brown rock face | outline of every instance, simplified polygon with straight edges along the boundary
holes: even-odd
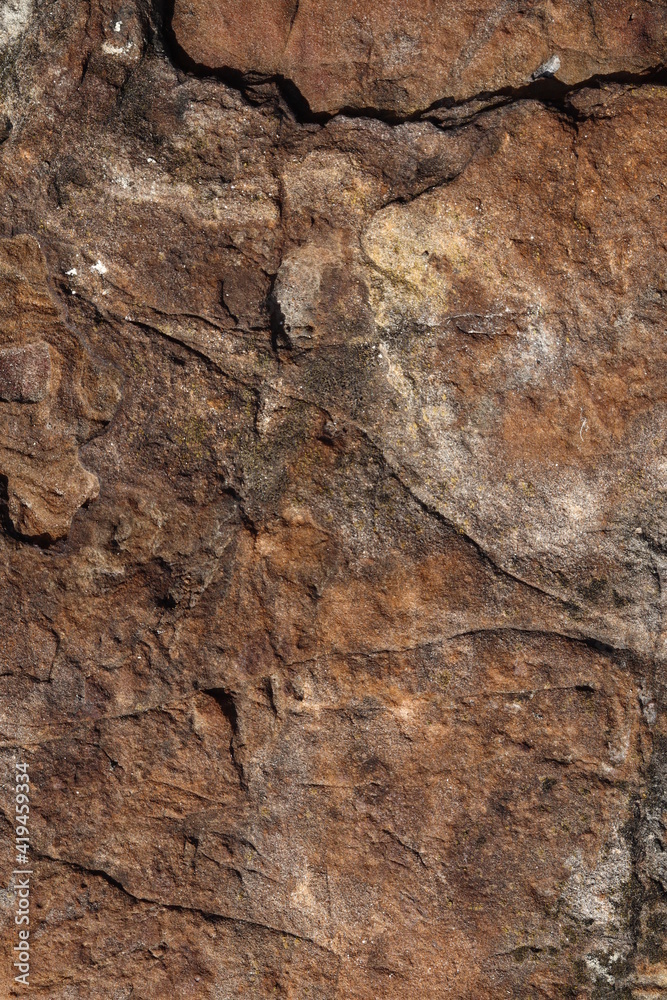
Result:
[[[663,3],[297,4],[174,3],[92,0],[14,1],[0,11],[0,776],[0,998],[25,994],[13,964],[22,863],[16,852],[17,762],[29,764],[30,994],[42,1000],[216,1000],[233,997],[339,1000],[658,999],[667,989],[667,623],[666,207],[667,203]]]
[[[667,9],[664,4],[640,0],[631,4],[617,0],[562,0],[512,0],[508,2],[452,0],[268,0],[175,0],[173,26],[177,42],[194,61],[203,66],[286,78],[294,84],[315,112],[334,112],[344,108],[373,108],[406,116],[444,99],[466,100],[482,92],[522,87],[538,76],[553,75],[568,85],[600,74],[635,73],[659,66],[666,55]]]

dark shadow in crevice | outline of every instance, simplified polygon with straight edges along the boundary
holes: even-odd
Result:
[[[15,536],[15,531],[9,515],[8,502],[9,504],[8,487],[8,477],[4,475],[0,474],[0,525],[5,532],[13,537]]]
[[[239,716],[233,693],[224,688],[218,687],[203,690],[203,692],[214,700],[230,726],[231,736],[229,750],[232,764],[238,775],[241,790],[247,790],[247,783],[243,765],[238,756],[237,749],[239,744],[240,730]]]
[[[291,345],[285,326],[285,316],[279,302],[275,292],[275,284],[277,279],[277,275],[273,275],[271,279],[271,284],[267,299],[271,337],[271,345],[273,350],[289,349]]]
[[[593,651],[605,656],[611,658],[618,654],[619,650],[615,647],[602,641],[589,637],[583,637],[579,641]]]
[[[230,725],[233,734],[237,735],[239,727],[238,717],[238,713],[234,699],[231,693],[225,689],[221,688],[214,688],[210,689],[206,689],[202,692],[213,698]]]

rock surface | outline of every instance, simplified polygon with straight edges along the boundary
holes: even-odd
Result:
[[[31,994],[46,1000],[268,997],[342,999],[659,998],[667,990],[666,445],[667,154],[663,3],[360,5],[194,3],[162,3],[57,0],[10,5],[0,17],[0,533],[2,872],[0,994],[20,996],[10,958],[15,941],[14,762],[25,758],[31,769]]]

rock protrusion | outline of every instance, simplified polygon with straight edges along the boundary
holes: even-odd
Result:
[[[348,108],[404,117],[444,100],[466,101],[477,95],[525,85],[531,79],[555,74],[567,85],[578,84],[597,75],[646,72],[664,62],[667,10],[664,5],[638,0],[629,19],[626,3],[591,0],[588,4],[567,0],[559,4],[541,0],[520,5],[512,3],[418,0],[291,0],[242,2],[238,0],[174,0],[173,30],[177,41],[191,63],[211,69],[283,78],[296,88],[314,113],[334,113]]]

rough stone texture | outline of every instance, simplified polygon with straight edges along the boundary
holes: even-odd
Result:
[[[200,4],[196,32],[178,0],[173,15],[159,3],[57,0],[11,6],[0,33],[0,534],[2,872],[0,995],[14,997],[13,762],[27,757],[33,778],[32,995],[48,1000],[273,997],[320,1000],[555,998],[649,1000],[667,993],[666,443],[665,351],[667,150],[663,4],[539,4],[418,7],[364,6],[374,41],[354,44],[338,28],[344,5],[300,4],[287,45],[281,6]],[[317,17],[325,75],[303,67]],[[406,77],[385,29],[410,35]],[[562,59],[557,82],[529,78],[555,53]]]

